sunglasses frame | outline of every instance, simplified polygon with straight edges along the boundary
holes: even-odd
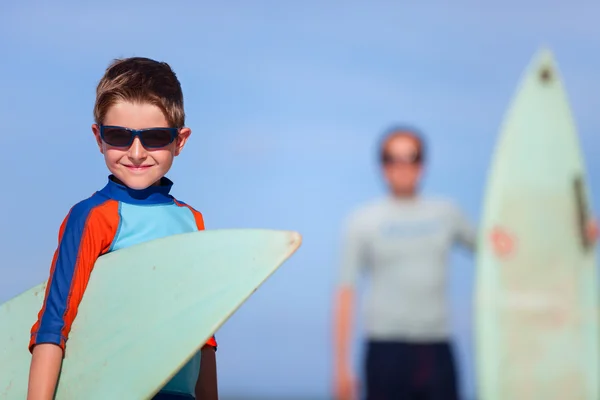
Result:
[[[121,126],[105,125],[99,124],[100,135],[101,139],[106,143],[111,146],[116,147],[130,147],[137,136],[139,138],[140,142],[145,148],[152,149],[156,149],[165,147],[172,143],[178,136],[180,130],[179,128],[165,127],[156,127],[140,129],[133,129]],[[162,130],[169,131],[171,138],[169,142],[163,145],[159,146],[148,146],[144,141],[143,137],[143,133],[152,130]],[[106,128],[122,129],[131,133],[130,140],[126,145],[118,146],[110,143],[105,140],[104,132]]]
[[[381,159],[381,163],[384,165],[396,164],[413,165],[421,165],[423,161],[422,155],[420,152],[415,154],[414,158],[411,160],[409,160],[393,157],[388,154],[382,154]]]

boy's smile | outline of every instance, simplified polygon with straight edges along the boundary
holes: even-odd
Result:
[[[168,145],[158,148],[147,148],[143,146],[139,136],[135,138],[130,146],[112,146],[102,139],[100,126],[93,124],[92,129],[101,152],[104,156],[107,167],[116,178],[129,188],[141,190],[158,183],[162,177],[166,175],[172,165],[174,157],[179,155],[191,133],[190,128],[181,128],[176,139]],[[121,101],[111,106],[107,112],[103,123],[105,131],[111,126],[133,129],[160,128],[169,128],[169,124],[162,110],[155,105],[148,103],[136,103]]]

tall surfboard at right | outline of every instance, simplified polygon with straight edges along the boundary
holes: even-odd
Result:
[[[488,178],[478,250],[475,304],[478,398],[482,400],[568,399],[596,400],[600,398],[599,338],[598,317],[598,286],[595,247],[586,234],[586,222],[591,214],[588,208],[589,196],[585,170],[574,121],[563,84],[553,54],[548,49],[541,49],[527,68],[503,123]]]

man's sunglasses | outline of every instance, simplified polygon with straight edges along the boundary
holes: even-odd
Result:
[[[110,126],[100,125],[100,136],[102,140],[110,146],[119,147],[129,147],[137,136],[140,140],[141,144],[146,148],[151,149],[162,148],[172,143],[178,135],[180,129],[163,127],[155,128],[149,128],[137,130],[118,126]]]
[[[381,162],[385,165],[417,165],[422,163],[422,155],[419,153],[414,153],[407,156],[402,157],[394,156],[387,154],[383,154],[381,158]]]

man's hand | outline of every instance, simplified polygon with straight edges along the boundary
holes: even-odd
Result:
[[[495,227],[492,231],[490,237],[491,242],[493,250],[497,257],[502,258],[506,258],[510,256],[515,251],[516,243],[514,237],[506,230],[500,227]]]
[[[356,380],[352,374],[345,368],[340,368],[337,372],[337,376],[335,380],[335,400],[357,400],[357,384]]]
[[[597,242],[600,235],[600,231],[598,225],[598,223],[594,220],[589,220],[586,229],[587,236],[590,243],[594,243],[595,244]]]
[[[504,258],[509,256],[514,252],[516,245],[515,238],[509,232],[502,228],[496,226],[491,233],[490,237],[494,251],[498,257]],[[594,220],[589,220],[586,226],[586,237],[591,244],[596,244],[600,236],[600,229],[597,222]]]

